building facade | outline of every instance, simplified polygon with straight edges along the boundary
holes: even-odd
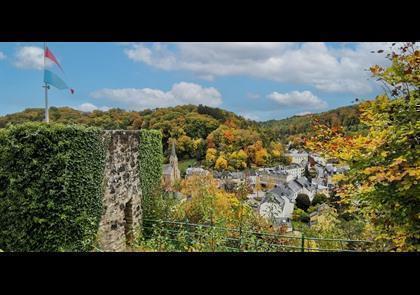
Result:
[[[291,162],[297,164],[305,164],[308,160],[308,153],[304,152],[291,151],[291,152],[284,154],[287,156],[291,158]]]

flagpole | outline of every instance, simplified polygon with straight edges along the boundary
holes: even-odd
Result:
[[[49,123],[49,115],[48,98],[48,91],[49,87],[47,83],[44,80],[44,84],[45,83],[43,87],[45,88],[45,122],[48,123]],[[45,70],[46,63],[45,61],[46,43],[45,41],[44,44],[44,72]]]

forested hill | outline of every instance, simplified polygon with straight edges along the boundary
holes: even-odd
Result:
[[[127,111],[116,108],[105,111],[96,110],[92,112],[84,112],[67,107],[50,107],[50,120],[54,122],[83,124],[100,127],[107,129],[134,129],[147,128],[156,123],[162,122],[166,120],[171,122],[177,118],[180,124],[186,120],[191,121],[195,119],[199,121],[206,120],[222,123],[230,120],[242,128],[246,128],[252,125],[256,126],[257,123],[246,119],[231,112],[222,109],[199,105],[200,106],[190,105],[180,105],[182,106],[152,109],[154,110],[147,109],[139,112],[133,111]],[[44,118],[44,108],[28,108],[21,112],[0,116],[0,128],[4,128],[8,123],[17,124],[30,121],[35,122],[41,122]]]
[[[164,133],[164,137],[170,137],[172,133],[176,133],[176,126],[189,129],[193,137],[203,137],[211,129],[215,129],[221,124],[227,123],[243,129],[251,128],[256,129],[262,128],[275,130],[276,133],[282,136],[305,134],[311,130],[312,123],[315,118],[329,126],[340,125],[350,130],[358,130],[359,114],[357,105],[347,106],[321,113],[290,117],[285,119],[260,122],[251,121],[226,110],[199,105],[184,105],[174,107],[146,110],[138,112],[119,109],[112,109],[105,111],[82,112],[68,107],[50,107],[50,118],[52,122],[85,124],[109,129],[129,129],[152,128],[161,129]],[[44,109],[38,108],[29,108],[24,111],[0,117],[0,128],[4,128],[8,123],[17,124],[30,121],[42,121],[44,117]]]
[[[351,129],[356,128],[359,121],[357,108],[355,106],[345,107],[319,114],[302,116],[295,116],[287,119],[262,122],[251,121],[226,110],[204,106],[184,105],[174,107],[146,110],[138,112],[119,109],[113,109],[106,111],[83,112],[67,107],[58,108],[50,107],[50,118],[51,122],[84,124],[108,129],[123,129],[134,130],[143,128],[158,129],[162,131],[164,148],[167,152],[170,138],[176,140],[178,156],[182,159],[195,159],[201,161],[206,160],[210,166],[219,163],[220,169],[224,167],[238,169],[255,165],[260,166],[282,160],[282,145],[288,141],[290,135],[307,134],[311,129],[313,119],[317,118],[322,122],[332,125],[340,124]],[[44,117],[44,110],[32,108],[21,112],[0,117],[0,128],[4,128],[8,124],[17,124],[30,121],[42,121]]]
[[[258,123],[244,118],[226,110],[199,105],[184,105],[174,107],[150,109],[138,112],[134,111],[127,111],[115,108],[108,111],[104,111],[96,110],[92,112],[84,112],[67,107],[50,107],[50,121],[53,122],[69,124],[73,123],[99,127],[112,130],[119,129],[135,130],[143,128],[150,128],[162,130],[165,146],[169,137],[178,138],[182,135],[186,135],[192,138],[200,138],[205,139],[213,131],[223,124],[236,128],[243,129],[258,128]],[[44,118],[44,109],[40,108],[29,108],[24,111],[3,116],[0,116],[0,128],[4,128],[9,124],[17,124],[30,121],[35,122],[42,122]]]
[[[344,127],[347,131],[356,131],[360,129],[359,123],[360,125],[358,106],[356,105],[350,105],[352,106],[347,106],[321,113],[298,116],[294,116],[280,120],[271,120],[259,123],[261,126],[282,137],[286,137],[291,135],[308,134],[312,129],[313,120],[320,120],[318,121],[331,127],[339,125]]]

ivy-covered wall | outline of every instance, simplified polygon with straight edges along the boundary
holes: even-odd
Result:
[[[86,251],[91,250],[95,241],[102,212],[102,184],[104,176],[105,152],[99,129],[72,125],[33,123],[22,124],[0,130],[0,249],[7,251]]]
[[[162,143],[162,135],[160,131],[156,130],[152,130],[142,129],[140,132],[139,162],[140,176],[140,184],[142,191],[143,218],[147,218],[151,215],[150,208],[151,208],[150,204],[153,200],[154,195],[160,187],[162,175],[163,152]]]
[[[107,237],[109,243],[117,245],[127,240],[126,236],[113,234],[116,224],[127,230],[125,223],[132,218],[139,218],[139,207],[135,204],[143,203],[143,210],[147,210],[147,199],[153,201],[155,193],[159,191],[162,173],[163,154],[161,132],[154,130],[143,130],[128,134],[117,132],[118,141],[108,140],[104,134],[110,134],[96,128],[74,125],[27,123],[0,130],[0,249],[7,251],[90,251],[101,244],[100,235]],[[136,193],[135,180],[129,177],[138,178],[144,200],[135,201],[134,195],[140,197],[140,192]],[[124,213],[118,220],[105,212],[116,209]],[[139,136],[139,139],[124,140],[131,136]],[[137,221],[131,220],[134,231]],[[100,224],[111,226],[103,226],[102,231],[98,231]],[[107,199],[104,187],[109,190]],[[105,167],[110,168],[105,176]],[[134,163],[133,158],[138,159],[138,163]],[[132,150],[138,145],[137,151]],[[127,208],[132,208],[131,214]]]

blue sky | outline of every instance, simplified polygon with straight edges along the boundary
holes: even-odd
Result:
[[[372,98],[382,91],[365,70],[373,64],[386,64],[385,54],[372,54],[371,50],[386,49],[388,44],[378,43],[175,43],[169,44],[157,43],[51,43],[47,45],[60,62],[65,72],[64,80],[76,91],[72,96],[68,91],[50,89],[50,106],[69,106],[86,111],[116,107],[132,110],[170,106],[190,103],[197,104],[201,103],[230,110],[255,120],[279,119],[298,114],[323,111],[350,104],[354,98]],[[0,115],[17,112],[30,107],[43,107],[42,68],[42,52],[43,42],[35,43],[0,43]]]

